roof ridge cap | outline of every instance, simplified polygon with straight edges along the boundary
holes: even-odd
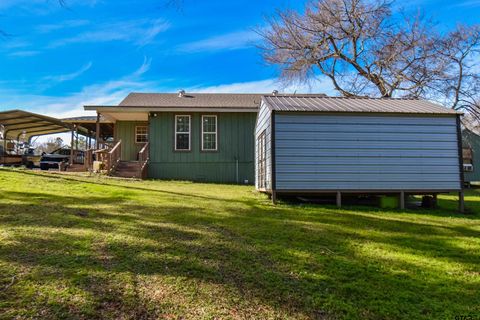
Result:
[[[283,98],[281,97],[288,98],[310,98],[333,99],[339,99],[339,100],[343,99],[348,100],[348,99],[355,100],[387,100],[410,101],[426,101],[430,102],[429,100],[416,97],[417,98],[399,97],[378,97],[356,96],[349,97],[339,96],[330,96],[319,94],[304,94],[300,95],[296,94],[282,94],[274,95],[268,94],[270,95],[264,95],[264,97]]]

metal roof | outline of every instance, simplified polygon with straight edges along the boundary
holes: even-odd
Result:
[[[6,111],[0,112],[0,125],[2,125],[4,129],[4,134],[6,138],[16,140],[25,132],[25,139],[30,139],[30,137],[44,135],[67,132],[73,129],[70,124],[64,123],[58,119],[42,115],[20,110],[10,110]],[[77,128],[82,134],[86,134],[84,128]]]
[[[60,121],[73,125],[75,124],[91,133],[91,135],[94,135],[96,131],[97,116],[81,116],[77,117],[65,118]],[[100,117],[100,136],[105,140],[114,137],[114,131],[113,122],[108,119],[102,115]]]
[[[315,96],[264,96],[263,100],[271,110],[282,111],[313,112],[339,112],[362,113],[394,113],[417,114],[447,114],[452,115],[461,113],[441,106],[425,100],[411,99],[377,98],[355,98],[337,97]]]
[[[62,122],[69,123],[96,123],[97,119],[97,116],[78,116],[80,117],[75,117],[65,118],[61,119]],[[100,122],[103,123],[110,123],[113,122],[107,119],[103,116],[101,114],[100,118]]]

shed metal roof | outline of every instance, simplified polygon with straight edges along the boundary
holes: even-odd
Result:
[[[264,96],[263,100],[271,110],[293,112],[291,111],[304,112],[334,112],[367,113],[394,113],[417,114],[444,114],[453,115],[462,113],[446,108],[425,100],[411,99],[375,98],[355,98],[337,97],[315,96]]]

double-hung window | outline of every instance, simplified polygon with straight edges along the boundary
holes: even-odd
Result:
[[[180,151],[190,151],[191,137],[190,138],[191,131],[191,115],[175,115],[175,150]]]
[[[261,189],[266,189],[266,130],[265,130],[258,136],[257,141],[257,178],[258,188]]]
[[[135,142],[138,143],[147,143],[148,141],[148,127],[146,126],[136,126],[135,129]]]
[[[201,136],[202,151],[217,151],[218,146],[217,131],[217,115],[202,115],[202,131]]]

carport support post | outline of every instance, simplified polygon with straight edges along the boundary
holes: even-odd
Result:
[[[77,154],[79,147],[78,149],[79,143],[79,139],[78,126],[77,124],[73,125],[75,126],[75,133],[76,141],[75,150]]]
[[[96,150],[99,150],[100,148],[100,118],[101,114],[97,112],[96,125]]]
[[[336,204],[338,208],[341,208],[342,204],[342,195],[340,191],[337,191],[336,196]]]
[[[462,191],[459,192],[459,211],[460,213],[464,213],[465,209],[464,200],[464,192],[462,188]]]
[[[401,190],[399,200],[399,204],[400,210],[405,210],[405,193],[406,192],[402,191]]]
[[[89,129],[88,134],[88,139],[87,146],[87,150],[91,149],[91,132]]]
[[[3,159],[3,163],[4,167],[6,165],[7,145],[7,135],[8,131],[9,130],[5,129],[3,135],[3,156],[2,154]]]
[[[70,165],[73,165],[74,151],[74,131],[75,131],[74,127],[72,127],[71,134],[70,152]]]

